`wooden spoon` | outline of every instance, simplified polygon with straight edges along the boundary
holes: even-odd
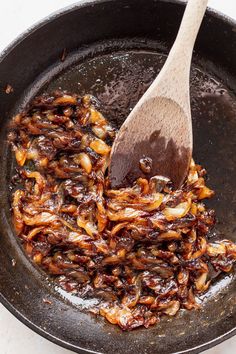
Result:
[[[134,108],[125,121],[119,131],[112,148],[110,170],[111,187],[115,188],[131,184],[139,177],[143,176],[149,178],[155,175],[162,175],[168,177],[173,181],[175,188],[179,188],[183,182],[187,174],[192,154],[192,148],[193,144],[189,86],[190,71],[193,48],[207,6],[208,0],[189,0],[182,21],[176,40],[162,69],[155,80]]]

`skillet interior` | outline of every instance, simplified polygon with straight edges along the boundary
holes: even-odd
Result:
[[[103,1],[73,7],[46,20],[15,43],[0,59],[0,78],[1,160],[0,186],[1,190],[0,285],[1,300],[15,315],[32,328],[53,341],[79,352],[83,350],[107,353],[171,353],[185,351],[198,352],[233,334],[236,326],[236,291],[233,275],[216,279],[209,293],[204,297],[202,311],[183,312],[175,319],[163,319],[158,326],[146,330],[142,329],[126,333],[80,310],[76,299],[66,297],[47,280],[46,275],[42,273],[29,262],[14,236],[10,219],[9,204],[9,183],[13,167],[10,153],[6,144],[6,124],[10,117],[29,101],[31,97],[42,90],[51,90],[59,87],[73,91],[92,93],[100,99],[105,116],[119,126],[152,80],[162,64],[176,34],[184,8],[178,1],[149,0],[148,6],[146,0],[119,0],[115,1]],[[236,148],[235,144],[236,124],[236,99],[234,95],[236,91],[236,24],[213,13],[208,12],[201,30],[197,43],[192,74],[191,86],[194,130],[194,158],[207,169],[210,177],[209,184],[216,191],[217,195],[210,205],[215,208],[220,221],[211,237],[226,237],[236,241]],[[13,86],[14,92],[8,95],[2,90],[8,82]],[[64,47],[68,54],[63,64],[60,59]],[[52,306],[43,303],[44,297],[52,301]],[[12,267],[12,259],[16,259],[16,266]]]

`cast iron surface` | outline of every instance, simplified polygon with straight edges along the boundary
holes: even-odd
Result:
[[[175,37],[185,7],[178,1],[158,0],[120,0],[112,1],[107,0],[76,5],[50,17],[25,34],[6,50],[0,58],[0,139],[0,195],[0,300],[14,315],[31,328],[52,341],[77,352],[122,353],[154,353],[199,352],[235,334],[236,320],[236,296],[235,278],[233,274],[215,279],[210,290],[203,298],[202,310],[190,312],[183,311],[174,319],[163,319],[159,325],[148,329],[141,329],[125,333],[101,319],[93,317],[83,309],[76,298],[69,296],[54,287],[50,279],[29,261],[16,238],[12,227],[9,206],[9,187],[13,166],[11,155],[6,143],[6,128],[10,117],[28,102],[33,96],[41,91],[60,88],[82,93],[92,93],[100,99],[103,112],[115,125],[119,126],[158,72]],[[236,127],[236,23],[213,12],[208,11],[198,38],[191,79],[191,90],[194,133],[194,159],[205,166],[209,173],[209,185],[218,193],[210,205],[216,209],[219,221],[211,237],[218,238],[227,237],[236,241],[236,147],[235,143]],[[3,89],[9,82],[15,90],[7,95]],[[67,54],[66,60],[61,63],[60,58],[65,47]],[[43,299],[51,300],[52,305],[45,304]]]

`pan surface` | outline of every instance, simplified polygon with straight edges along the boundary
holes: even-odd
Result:
[[[166,55],[175,38],[184,9],[180,1],[162,0],[106,0],[76,5],[50,17],[26,33],[7,49],[0,58],[0,118],[1,122],[0,171],[0,201],[1,205],[0,228],[0,301],[19,319],[34,330],[54,342],[79,353],[89,352],[106,353],[196,353],[212,346],[236,333],[236,291],[234,274],[215,278],[209,291],[202,298],[202,309],[198,311],[183,311],[173,319],[163,318],[159,325],[147,329],[140,329],[126,333],[85,311],[89,304],[54,287],[52,281],[29,261],[16,238],[11,224],[9,184],[14,167],[11,155],[6,142],[7,123],[13,114],[25,106],[35,94],[60,88],[81,94],[91,93],[101,101],[101,112],[118,127],[155,77],[165,61]],[[236,241],[236,90],[236,23],[214,12],[208,11],[199,35],[194,56],[191,78],[191,93],[194,134],[194,159],[208,170],[209,178],[208,184],[216,191],[216,197],[208,204],[215,209],[219,220],[211,238],[228,238]],[[9,83],[15,91],[7,95],[4,89]],[[65,60],[60,61],[64,48],[67,54]],[[43,299],[49,299],[53,304],[47,305]]]

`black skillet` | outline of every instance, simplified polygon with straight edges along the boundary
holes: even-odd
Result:
[[[101,100],[103,113],[118,127],[158,72],[176,35],[184,9],[183,3],[172,0],[106,0],[75,5],[46,19],[16,40],[0,57],[0,116],[1,122],[0,171],[1,205],[0,228],[0,300],[18,319],[43,336],[58,344],[77,352],[116,353],[195,353],[219,343],[236,333],[236,289],[233,274],[214,279],[211,289],[202,299],[202,311],[184,311],[172,319],[165,318],[158,326],[126,333],[81,309],[77,299],[67,296],[53,286],[52,282],[28,260],[15,237],[12,227],[9,206],[9,187],[13,166],[11,156],[6,143],[6,125],[11,116],[29,101],[34,95],[43,90],[49,91],[59,87],[75,92],[94,94]],[[208,183],[218,193],[210,205],[216,209],[219,221],[211,237],[218,238],[226,237],[236,241],[236,58],[236,23],[218,14],[208,10],[199,35],[194,56],[191,84],[194,137],[194,158],[207,168],[210,177]],[[6,95],[5,88],[9,83],[15,91]],[[64,48],[67,54],[65,60],[61,60]],[[43,299],[51,301],[51,305],[45,303]]]

